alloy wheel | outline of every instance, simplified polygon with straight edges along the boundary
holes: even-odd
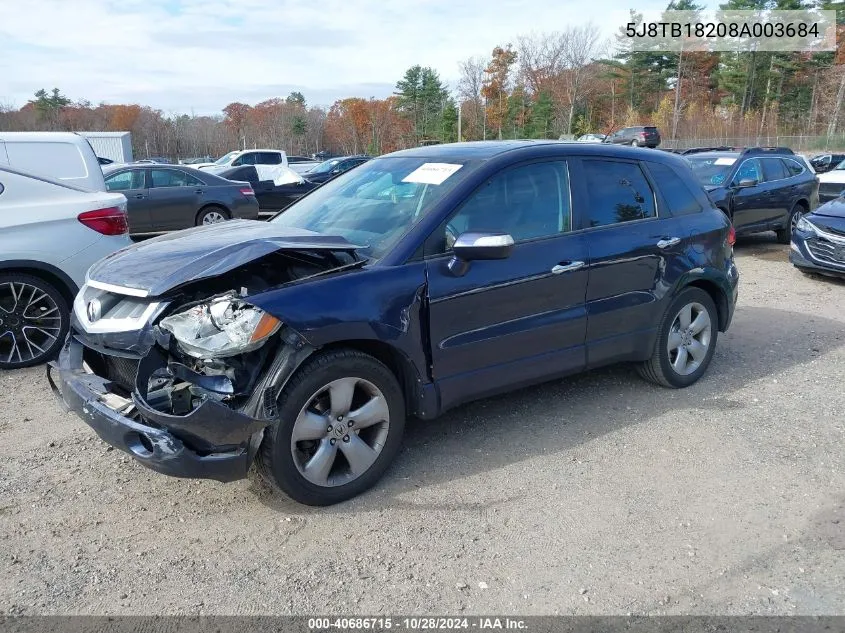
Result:
[[[301,410],[294,423],[291,438],[291,449],[295,465],[302,476],[311,483],[323,487],[340,486],[356,480],[369,470],[385,446],[389,430],[390,419],[387,401],[381,390],[372,383],[361,378],[349,377],[332,381],[313,394]]]
[[[202,221],[202,225],[207,225],[219,223],[225,221],[226,217],[220,212],[216,211],[209,211],[204,214]]]
[[[670,365],[677,374],[687,376],[696,372],[706,358],[712,339],[712,324],[709,313],[702,304],[695,302],[683,306],[673,320],[669,333],[667,345],[669,356]]]
[[[55,343],[62,329],[62,313],[53,298],[39,287],[24,282],[7,282],[0,285],[0,360],[9,363],[24,363],[36,360],[47,355]]]

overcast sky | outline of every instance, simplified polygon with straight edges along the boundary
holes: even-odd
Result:
[[[631,0],[0,0],[0,105],[23,106],[37,89],[59,87],[69,98],[111,103],[140,103],[171,112],[217,113],[230,101],[251,103],[301,90],[310,105],[328,105],[340,98],[351,96],[381,98],[389,95],[406,69],[415,64],[434,67],[447,82],[457,82],[459,61],[473,55],[489,56],[495,44],[515,43],[518,35],[563,28],[592,21],[610,37],[626,19]],[[637,10],[661,10],[667,0],[636,0]]]

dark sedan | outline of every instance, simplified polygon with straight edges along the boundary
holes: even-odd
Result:
[[[247,165],[232,168],[219,172],[220,177],[233,181],[241,181],[250,183],[255,193],[262,214],[273,214],[284,209],[310,191],[319,185],[307,181],[277,185],[271,180],[261,180],[256,167],[252,165]]]
[[[790,254],[790,260],[796,267],[804,272],[840,276],[845,277],[845,199],[839,197],[821,206],[812,213],[804,215],[797,223],[793,233]]]
[[[407,414],[427,420],[469,401],[616,362],[636,362],[644,379],[668,388],[689,387],[705,374],[720,334],[729,328],[737,297],[738,275],[733,256],[734,232],[727,218],[706,196],[683,159],[668,153],[598,144],[491,140],[417,148],[379,157],[319,187],[267,223],[243,221],[193,229],[135,244],[94,265],[75,303],[73,328],[57,363],[61,397],[104,440],[155,471],[172,475],[230,481],[246,477],[254,461],[272,484],[300,502],[321,505],[343,501],[373,485],[398,453]]]
[[[259,205],[252,187],[247,183],[234,182],[206,172],[183,166],[129,165],[116,167],[103,167],[107,191],[124,193],[128,203],[127,210],[130,234],[153,233],[182,229],[198,225],[211,224],[234,218],[245,219],[257,219],[259,215]]]
[[[371,159],[369,156],[362,155],[332,158],[322,163],[303,175],[310,182],[317,184],[321,184]]]

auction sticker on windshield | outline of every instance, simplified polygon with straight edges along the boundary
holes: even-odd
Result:
[[[717,158],[714,164],[717,165],[732,165],[736,160],[735,158],[723,157],[719,158]]]
[[[435,163],[425,163],[404,178],[401,182],[439,185],[461,168],[461,164]]]

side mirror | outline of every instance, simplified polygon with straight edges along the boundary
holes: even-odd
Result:
[[[746,188],[755,186],[759,183],[756,179],[752,178],[743,178],[738,182],[737,187],[742,188]]]
[[[477,260],[498,260],[508,258],[512,252],[514,241],[511,235],[503,233],[484,233],[466,232],[457,237],[452,247],[454,256],[448,263],[449,270],[457,276],[461,276],[467,272],[469,262]]]

